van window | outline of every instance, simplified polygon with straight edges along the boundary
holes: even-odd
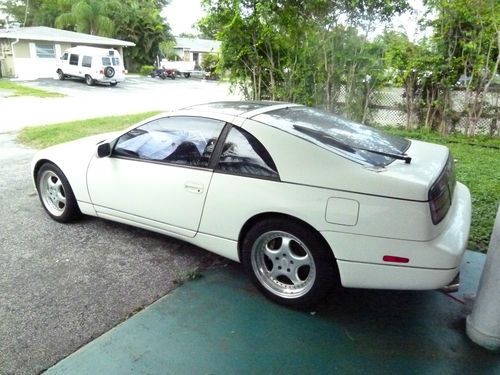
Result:
[[[75,54],[71,54],[70,57],[69,64],[72,65],[78,65],[79,55]]]
[[[120,64],[120,59],[116,57],[113,57],[112,60],[113,66],[119,66]]]
[[[109,57],[102,57],[102,64],[106,66],[107,66],[111,65],[111,61]]]
[[[92,57],[90,56],[83,56],[82,59],[82,66],[84,67],[88,67],[90,68],[92,64]]]
[[[66,54],[65,52],[61,58],[61,60],[68,60],[68,54],[66,51]]]

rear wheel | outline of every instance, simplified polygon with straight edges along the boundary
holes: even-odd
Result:
[[[85,81],[88,86],[93,86],[94,84],[94,80],[90,75],[86,75],[85,77]]]
[[[331,251],[326,245],[318,233],[295,221],[278,218],[261,222],[252,227],[245,237],[242,246],[242,261],[244,268],[255,285],[270,299],[281,304],[298,308],[311,308],[319,302],[327,295],[338,280],[338,273],[336,263]]]
[[[113,87],[117,85],[117,82],[110,82],[110,86]]]
[[[59,222],[68,222],[77,219],[82,215],[73,192],[69,183],[62,171],[55,165],[51,163],[44,163],[37,173],[36,184],[40,200],[44,208],[53,219]]]
[[[59,81],[60,80],[64,80],[66,77],[62,70],[59,69],[57,72],[58,76]]]

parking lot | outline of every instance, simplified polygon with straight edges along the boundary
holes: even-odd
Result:
[[[108,115],[167,109],[192,103],[229,98],[228,85],[198,80],[184,79],[162,81],[158,79],[135,77],[116,87],[98,86],[89,87],[78,81],[39,80],[25,83],[31,86],[64,93],[66,97],[45,99],[25,97],[8,98],[0,97],[0,110],[3,119],[0,125],[0,188],[1,192],[0,231],[0,374],[35,374],[47,368],[167,293],[181,280],[197,269],[221,260],[207,252],[173,239],[135,228],[94,218],[85,218],[76,224],[64,225],[52,221],[42,209],[29,175],[29,164],[34,150],[22,147],[15,141],[16,131],[25,126]]]
[[[240,95],[230,93],[229,84],[217,81],[207,81],[196,78],[179,78],[174,80],[135,76],[131,76],[121,83],[114,87],[103,85],[87,86],[83,81],[68,79],[61,81],[53,79],[41,79],[34,81],[18,82],[29,86],[62,93],[67,96],[60,98],[15,97],[3,98],[0,92],[0,113],[2,113],[2,123],[0,123],[0,133],[16,131],[27,125],[37,125],[95,117],[128,114],[149,111],[166,111],[194,104],[212,101],[231,99],[239,99]]]

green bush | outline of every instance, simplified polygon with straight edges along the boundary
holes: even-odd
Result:
[[[140,69],[139,74],[145,76],[149,76],[154,69],[155,69],[154,66],[150,65],[143,65]]]

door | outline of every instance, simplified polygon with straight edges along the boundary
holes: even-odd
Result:
[[[116,142],[110,157],[99,158],[95,157],[90,164],[87,174],[87,182],[90,196],[98,216],[178,234],[193,238],[198,229],[205,200],[210,184],[213,172],[208,165],[216,142],[224,126],[224,122],[210,119],[193,117],[170,117],[155,120],[132,130],[120,137]]]

